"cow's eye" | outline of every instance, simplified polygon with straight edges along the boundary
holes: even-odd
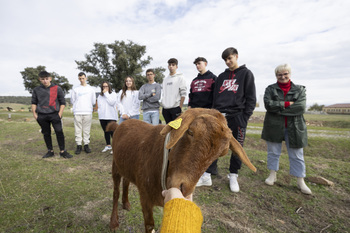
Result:
[[[187,130],[187,133],[191,136],[193,136],[193,131],[191,130]]]

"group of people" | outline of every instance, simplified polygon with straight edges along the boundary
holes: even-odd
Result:
[[[91,152],[89,145],[93,106],[97,109],[101,126],[104,131],[106,145],[102,152],[111,150],[111,132],[105,132],[106,126],[109,122],[118,120],[118,110],[120,115],[119,123],[129,119],[139,119],[140,111],[140,102],[142,100],[143,120],[154,125],[159,124],[160,106],[162,106],[162,114],[166,123],[173,121],[181,114],[184,101],[187,94],[186,82],[183,75],[177,72],[178,66],[178,60],[172,57],[168,62],[169,75],[165,77],[162,84],[155,83],[155,71],[149,68],[146,72],[148,82],[137,91],[133,77],[129,76],[125,78],[123,87],[118,94],[112,91],[111,85],[107,82],[101,83],[101,91],[97,99],[94,91],[87,83],[87,76],[82,71],[78,76],[81,85],[73,89],[71,99],[73,105],[75,132],[75,139],[77,146],[75,154],[80,154],[83,149],[87,153]],[[264,96],[264,102],[266,110],[262,135],[267,144],[267,167],[271,172],[265,181],[266,185],[274,185],[277,179],[276,173],[279,169],[279,160],[281,153],[282,142],[285,141],[290,163],[290,174],[297,177],[297,184],[302,193],[307,194],[312,193],[305,183],[303,178],[306,176],[303,149],[307,144],[307,131],[303,114],[306,108],[306,90],[304,86],[294,84],[291,80],[291,68],[289,64],[283,64],[276,67],[275,74],[277,81],[266,88]],[[214,108],[221,112],[225,117],[234,137],[243,147],[248,121],[256,105],[256,93],[254,75],[245,65],[238,65],[238,51],[232,47],[223,50],[222,57],[228,68],[218,76],[207,70],[207,60],[203,57],[196,58],[194,63],[199,73],[192,81],[190,85],[188,108]],[[51,123],[55,131],[60,150],[60,154],[64,159],[73,157],[65,149],[64,138],[61,120],[65,105],[64,94],[60,87],[52,83],[50,74],[44,71],[39,74],[41,85],[33,90],[32,101],[32,109],[34,117],[40,125],[48,151],[42,158],[46,158],[54,156],[51,139]],[[230,157],[229,176],[229,187],[232,192],[239,192],[238,172],[241,167],[241,161],[233,152]],[[197,186],[212,186],[211,175],[217,174],[217,160],[211,164],[198,181]]]

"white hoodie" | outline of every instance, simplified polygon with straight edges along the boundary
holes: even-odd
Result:
[[[186,83],[184,78],[182,74],[180,73],[175,73],[177,74],[167,76],[163,81],[162,86],[162,97],[161,101],[163,108],[168,109],[178,107],[180,104],[181,97],[186,97],[187,89]]]
[[[84,86],[80,85],[78,87],[74,88],[71,94],[71,102],[73,105],[73,109],[74,115],[85,115],[92,114],[93,110],[93,106],[96,102],[96,95],[94,89],[89,85]]]

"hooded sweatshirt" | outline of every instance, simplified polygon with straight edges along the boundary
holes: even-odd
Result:
[[[213,107],[223,113],[232,114],[239,112],[243,112],[246,120],[251,116],[256,105],[256,92],[253,73],[243,65],[233,71],[227,69],[222,73],[218,77],[215,85],[213,103]]]
[[[162,99],[161,101],[163,108],[168,109],[172,108],[179,107],[180,103],[181,97],[185,97],[186,95],[187,88],[185,80],[182,74],[180,73],[175,73],[177,74],[167,76],[163,81],[162,86]]]
[[[49,87],[46,88],[45,86],[41,84],[41,85],[33,89],[31,103],[35,105],[37,105],[36,112],[38,113],[47,114],[57,112],[59,112],[60,108],[60,105],[65,105],[66,103],[64,97],[64,93],[60,86],[56,86],[58,85],[52,83]]]
[[[215,85],[216,78],[218,78],[209,70],[203,74],[198,73],[197,77],[191,82],[188,106],[192,107],[193,108],[199,107],[204,108],[210,108],[212,107],[213,99],[213,93]]]

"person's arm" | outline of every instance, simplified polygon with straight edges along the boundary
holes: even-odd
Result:
[[[275,100],[273,100],[273,96],[278,96],[278,93],[274,90],[276,90],[269,86],[265,89],[264,100],[264,104],[265,108],[268,112],[275,113],[279,114],[284,108],[284,100],[279,99]]]
[[[38,116],[36,112],[37,106],[36,104],[32,104],[31,107],[34,119],[35,119],[36,121]]]
[[[184,77],[181,77],[180,86],[179,90],[181,98],[180,101],[180,108],[182,109],[185,98],[187,94],[187,88],[186,83]]]
[[[149,98],[150,98],[152,93],[146,93],[145,91],[145,87],[144,85],[142,86],[141,87],[139,91],[138,99],[141,100],[145,100]]]
[[[65,106],[66,105],[60,105],[60,108],[58,114],[61,119],[63,114],[63,113]]]
[[[255,85],[254,76],[251,72],[248,72],[247,75],[247,82],[245,88],[245,94],[246,98],[244,114],[246,120],[248,121],[249,117],[252,115],[254,110],[256,106],[256,89]]]
[[[293,101],[289,102],[290,104],[290,106],[281,111],[281,115],[286,116],[296,116],[301,115],[305,113],[306,105],[306,88],[302,86],[300,86],[300,91],[293,96]]]
[[[139,115],[140,113],[140,101],[138,95],[139,97],[139,93],[138,91],[134,91],[134,95],[135,95],[133,98],[133,104],[130,114],[131,116],[135,115]]]
[[[163,191],[162,194],[164,197],[164,211],[161,229],[160,233],[173,232],[201,232],[201,228],[203,220],[203,217],[200,208],[192,201],[192,193],[188,198],[190,199],[185,199],[180,190],[176,188],[170,188],[170,189]]]
[[[153,84],[155,85],[154,89],[155,87],[155,93],[151,93],[153,94],[148,98],[148,102],[152,103],[159,102],[159,101],[161,97],[161,86],[158,84]]]

